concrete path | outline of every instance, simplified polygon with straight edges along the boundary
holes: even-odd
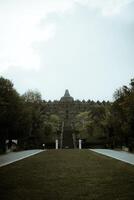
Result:
[[[134,165],[134,154],[121,151],[112,150],[108,149],[90,149],[90,150],[98,153],[101,154],[114,158],[127,163]]]
[[[39,153],[45,150],[39,150],[35,149],[37,150],[29,150],[18,152],[12,152],[2,155],[0,155],[0,167],[7,165],[12,163],[23,159],[28,157]]]

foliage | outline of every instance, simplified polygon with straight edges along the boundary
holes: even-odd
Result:
[[[5,152],[5,142],[7,139],[11,141],[11,140],[16,139],[18,140],[19,146],[21,148],[28,149],[35,148],[39,148],[43,145],[42,144],[47,142],[48,141],[53,142],[58,135],[59,135],[59,127],[60,121],[58,116],[56,115],[52,115],[48,116],[44,113],[44,109],[42,100],[40,92],[36,91],[29,90],[25,92],[21,97],[14,88],[13,83],[9,80],[2,77],[0,77],[0,149]]]
[[[79,137],[84,138],[91,142],[92,138],[92,137],[100,139],[105,139],[107,146],[112,148],[117,147],[128,146],[131,151],[134,150],[134,132],[133,134],[134,126],[134,79],[131,79],[131,81],[129,87],[125,86],[115,91],[114,96],[115,101],[113,103],[107,102],[100,103],[99,101],[95,104],[91,106],[89,111],[88,112],[80,113],[76,116],[75,122],[75,126],[76,132]]]
[[[5,152],[5,140],[8,139],[11,141],[13,139],[17,139],[20,147],[25,148],[37,148],[41,147],[43,143],[50,142],[54,142],[56,138],[58,138],[60,134],[60,130],[61,122],[59,116],[53,114],[49,114],[44,112],[44,107],[45,105],[42,100],[40,92],[31,90],[27,90],[21,97],[15,89],[11,81],[0,76],[0,149]],[[117,147],[127,146],[130,150],[134,149],[134,85],[134,79],[131,79],[130,86],[124,86],[114,92],[114,102],[111,103],[103,101],[102,103],[98,101],[96,103],[89,100],[90,106],[88,111],[77,114],[73,122],[73,130],[76,134],[76,138],[84,139],[91,142],[93,138],[101,140],[104,139],[107,144],[107,146],[112,148]],[[85,101],[82,102],[85,104]]]
[[[37,103],[35,104],[41,103],[42,100],[40,92],[35,90],[36,91],[29,90],[23,94],[22,97],[23,99],[24,97],[24,101],[30,103]]]
[[[112,106],[112,118],[113,124],[112,122],[113,131],[113,135],[115,138],[115,143],[117,143],[121,145],[121,146],[124,145],[130,147],[134,146],[134,136],[133,132],[134,128],[134,79],[132,79],[129,87],[125,86],[124,86],[115,92],[114,96],[115,100]]]
[[[19,128],[20,119],[21,107],[21,100],[19,95],[15,89],[14,88],[12,82],[7,79],[5,79],[2,77],[0,77],[0,147],[4,152],[5,148],[4,150],[5,144],[4,146],[5,141],[7,138],[10,139],[16,137],[17,132]]]
[[[87,135],[87,128],[89,121],[88,122],[88,117],[89,113],[87,112],[83,112],[79,113],[77,116],[76,114],[75,123],[75,132],[78,133],[77,137],[81,138],[85,138]]]
[[[77,115],[75,121],[75,127],[76,133],[80,133],[76,135],[83,139],[86,139],[90,141],[92,140],[90,139],[97,138],[95,139],[106,136],[105,135],[105,129],[106,113],[106,106],[100,105],[95,105],[90,108],[90,111],[86,112],[82,112]]]
[[[36,148],[41,147],[42,143],[44,143],[44,137],[43,133],[44,123],[44,116],[42,112],[42,102],[41,95],[40,93],[36,91],[29,90],[24,94],[22,96],[24,107],[24,109],[23,109],[27,115],[26,120],[24,120],[25,124],[25,136],[22,141],[23,142],[22,145],[24,145],[26,149],[27,148]]]
[[[58,139],[59,135],[60,131],[59,133],[60,123],[61,123],[59,117],[56,115],[53,114],[45,118],[44,125],[44,132],[47,137],[46,136],[46,141],[52,141],[54,142],[57,137]]]

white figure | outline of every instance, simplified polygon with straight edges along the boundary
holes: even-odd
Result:
[[[79,149],[82,149],[82,141],[83,140],[79,139]]]
[[[58,148],[58,139],[56,139],[55,144],[56,142],[56,146],[55,146],[57,150]]]

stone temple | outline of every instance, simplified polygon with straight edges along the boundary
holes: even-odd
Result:
[[[60,101],[63,102],[73,102],[74,101],[73,97],[70,96],[68,89],[67,88],[63,97],[62,96]]]
[[[75,116],[81,112],[89,111],[93,105],[97,104],[96,103],[92,101],[88,100],[89,101],[84,101],[74,100],[74,98],[70,96],[69,90],[67,89],[66,88],[64,96],[58,101],[56,100],[52,102],[51,101],[45,102],[44,111],[48,116],[53,114],[58,115],[61,121],[63,133],[61,141],[62,145],[62,148],[68,147],[69,148],[74,148],[75,146],[73,135],[73,131],[74,121]]]

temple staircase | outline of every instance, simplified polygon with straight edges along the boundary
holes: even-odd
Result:
[[[62,141],[61,144],[62,142],[62,147],[61,148],[69,149],[72,148],[70,149],[74,148],[73,135],[73,131],[71,127],[68,123],[64,123],[64,125],[62,127],[62,138],[61,136]]]

